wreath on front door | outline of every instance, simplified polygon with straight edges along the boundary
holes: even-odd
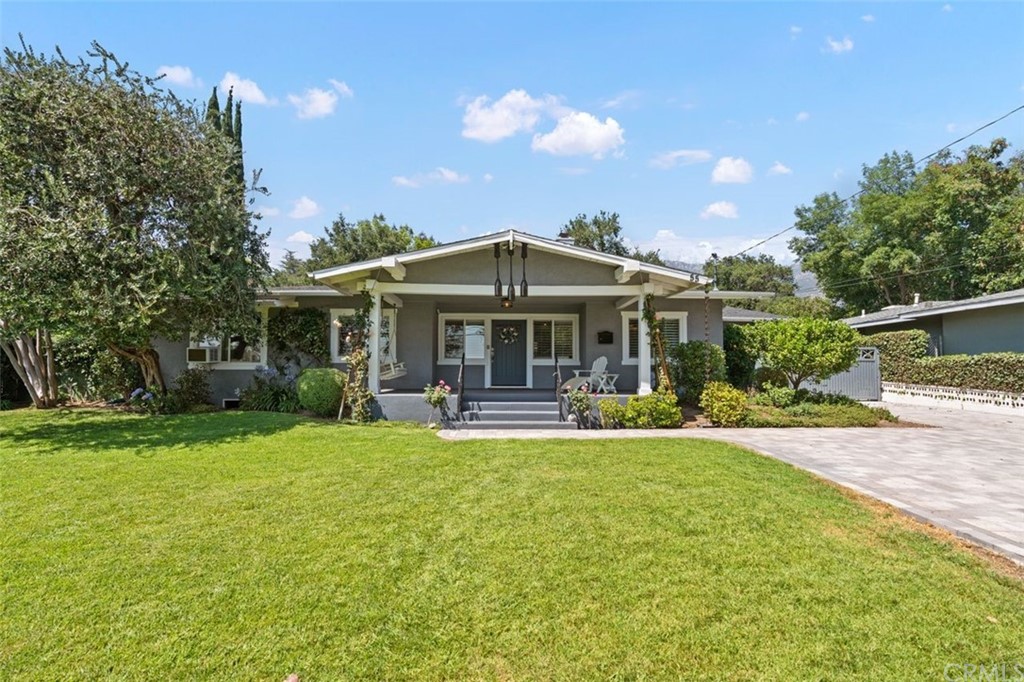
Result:
[[[499,338],[503,343],[508,345],[516,343],[519,337],[519,329],[515,326],[504,326],[499,329]]]

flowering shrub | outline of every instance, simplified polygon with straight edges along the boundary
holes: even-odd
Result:
[[[577,416],[578,423],[585,428],[589,428],[591,420],[592,407],[593,407],[591,396],[587,389],[589,388],[587,384],[584,384],[578,389],[568,391],[567,396],[571,412]]]
[[[297,376],[287,372],[283,373],[272,367],[258,369],[250,386],[242,390],[238,393],[240,401],[239,406],[241,410],[293,413],[299,411],[300,405],[296,384]]]
[[[626,411],[626,407],[618,402],[616,398],[606,398],[599,401],[598,406],[600,414],[601,427],[605,429],[620,428],[624,426]]]
[[[439,380],[436,386],[428,384],[424,389],[423,397],[426,403],[435,409],[439,408],[447,404],[447,399],[451,393],[451,388],[443,380]]]
[[[634,395],[628,398],[624,414],[622,418],[623,425],[628,428],[676,428],[681,426],[682,420],[682,414],[675,395],[664,388],[660,388],[652,393],[644,396]]]

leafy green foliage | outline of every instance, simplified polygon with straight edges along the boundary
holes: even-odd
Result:
[[[185,370],[178,374],[168,396],[174,402],[174,411],[181,412],[186,412],[195,406],[211,404],[211,388],[209,380],[210,372],[207,367],[194,367]]]
[[[679,344],[669,350],[669,365],[676,390],[681,392],[683,401],[691,405],[696,405],[699,401],[705,385],[709,381],[725,381],[727,376],[726,369],[726,354],[720,346],[703,340],[694,340]]]
[[[621,428],[624,427],[626,416],[626,406],[622,404],[615,398],[604,398],[599,401],[598,405],[601,427],[605,429]]]
[[[561,234],[571,238],[575,245],[613,255],[631,257],[641,261],[658,265],[665,265],[657,250],[642,252],[637,248],[630,250],[621,234],[622,230],[618,213],[608,213],[604,209],[590,219],[582,212],[563,226]]]
[[[429,384],[425,386],[423,394],[424,401],[434,409],[440,408],[444,405],[447,405],[447,401],[451,394],[451,388],[442,380],[436,385]]]
[[[330,362],[329,320],[323,310],[315,308],[280,309],[269,317],[267,327],[267,342],[277,364],[293,364],[298,367],[305,367],[311,364],[326,365]]]
[[[257,411],[291,413],[297,412],[301,406],[296,385],[296,377],[284,374],[272,368],[268,368],[255,374],[250,385],[239,393],[240,409],[248,411]]]
[[[370,219],[359,220],[354,225],[346,221],[344,214],[340,214],[330,227],[325,229],[325,236],[316,239],[310,245],[311,257],[305,262],[305,269],[309,271],[398,254],[437,245],[436,240],[422,232],[416,233],[407,225],[389,224],[383,214],[376,214]]]
[[[926,357],[930,346],[930,338],[928,333],[923,330],[916,329],[900,331],[875,333],[864,337],[863,345],[876,347],[879,351],[880,368],[883,381],[896,381],[890,377],[896,375],[901,367],[914,360]]]
[[[737,301],[733,300],[727,301],[729,305],[770,313],[784,317],[812,317],[826,319],[839,319],[845,316],[844,309],[834,304],[828,299],[818,296],[778,296],[768,299],[761,299]]]
[[[294,251],[287,250],[278,265],[272,273],[268,281],[271,286],[283,286],[310,285],[312,281],[308,274],[308,265],[306,261],[296,256]]]
[[[628,398],[622,421],[623,425],[628,428],[677,428],[681,426],[682,420],[682,413],[677,403],[676,396],[668,391],[660,389],[646,395],[633,395]]]
[[[798,403],[799,393],[806,393],[806,391],[798,391],[786,386],[776,386],[769,382],[764,384],[760,391],[752,400],[754,404],[770,406],[781,408],[788,408]]]
[[[78,61],[7,49],[0,77],[0,108],[5,114],[0,139],[4,178],[0,191],[0,307],[0,317],[9,335],[40,328],[97,342],[141,363],[147,384],[165,387],[158,360],[151,344],[153,337],[180,338],[191,332],[203,336],[256,332],[251,316],[267,267],[264,243],[229,171],[237,154],[233,143],[207,126],[193,106],[160,89],[155,81],[132,71],[95,42],[86,59]]]
[[[346,388],[346,376],[340,371],[333,368],[310,368],[302,371],[297,380],[297,394],[301,407],[321,417],[334,417],[338,415]]]
[[[850,203],[843,203],[835,193],[816,196],[812,205],[796,208],[797,227],[805,234],[790,241],[790,249],[801,258],[805,269],[814,273],[824,293],[835,302],[842,302],[847,311],[876,310],[887,305],[912,303],[915,292],[929,300],[962,299],[1024,286],[1024,157],[1021,153],[1002,159],[1009,146],[1004,139],[995,139],[989,146],[971,146],[959,158],[945,151],[918,172],[910,154],[888,153],[874,166],[864,168],[860,194]]]
[[[726,256],[715,263],[714,259],[708,259],[702,268],[705,274],[714,276],[717,271],[716,285],[719,289],[735,291],[760,291],[773,292],[782,296],[792,296],[796,289],[792,267],[778,264],[772,256],[765,254],[755,256],[745,254],[737,256]]]
[[[707,383],[700,397],[700,406],[703,410],[705,417],[715,425],[730,427],[739,425],[747,410],[747,397],[744,392],[721,381]]]
[[[862,339],[857,332],[842,322],[808,318],[796,318],[784,320],[760,322],[750,326],[747,332],[752,345],[764,365],[785,374],[792,388],[797,389],[804,380],[813,377],[823,380],[848,369],[856,362],[858,344]]]
[[[928,356],[929,336],[924,330],[906,330],[902,331],[877,333],[864,338],[864,344],[879,348],[882,380],[888,382],[970,389],[1024,393],[1024,353],[989,353],[970,356],[964,355]]]
[[[723,350],[725,358],[726,377],[729,383],[735,387],[745,389],[752,385],[757,358],[756,350],[752,348],[746,334],[746,329],[744,325],[726,324],[723,331]]]
[[[54,340],[54,352],[62,395],[73,401],[107,400],[116,398],[127,399],[134,389],[144,386],[142,374],[137,364],[91,342],[72,337],[64,337]]]
[[[850,428],[848,427],[875,427],[884,422],[896,423],[898,419],[884,408],[867,406],[857,403],[843,404],[800,402],[785,408],[756,404],[750,405],[741,422],[741,426],[751,428],[812,427]]]
[[[593,405],[593,400],[590,394],[586,391],[578,389],[574,389],[567,392],[566,396],[571,414],[575,415],[581,428],[589,428],[591,424]]]

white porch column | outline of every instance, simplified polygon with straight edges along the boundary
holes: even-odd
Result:
[[[644,395],[652,393],[651,380],[651,346],[650,331],[644,317],[644,306],[646,295],[653,292],[653,285],[649,283],[644,283],[638,303],[638,395]]]
[[[380,393],[380,338],[381,316],[381,292],[375,287],[370,292],[372,303],[370,314],[371,322],[368,343],[370,353],[368,373],[368,389],[375,395]]]

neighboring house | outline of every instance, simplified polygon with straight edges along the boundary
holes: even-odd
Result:
[[[723,323],[727,324],[748,325],[756,322],[783,319],[783,316],[771,313],[754,310],[750,310],[731,306],[724,306],[722,314]]]
[[[704,338],[722,344],[722,299],[771,294],[714,290],[705,296],[706,277],[511,230],[408,253],[312,272],[319,286],[273,288],[259,307],[265,321],[286,307],[316,307],[332,320],[350,313],[361,303],[363,291],[370,295],[377,324],[371,331],[369,388],[376,394],[385,418],[407,418],[411,404],[422,412],[422,387],[441,380],[456,387],[464,358],[466,390],[533,389],[555,390],[555,357],[563,380],[572,377],[574,369],[587,369],[601,356],[608,358],[608,371],[618,375],[616,387],[620,393],[650,393],[653,364],[646,326],[641,315],[645,294],[653,294],[668,343]],[[267,342],[231,337],[215,348],[204,348],[197,342],[163,342],[156,346],[169,379],[191,363],[209,366],[216,400],[235,397],[235,390],[248,385],[256,368],[268,364]],[[330,325],[332,364],[345,368],[345,345],[336,326]],[[404,364],[402,374],[387,370],[390,362]],[[514,301],[509,295],[510,284],[514,285]]]
[[[938,301],[920,302],[914,305],[892,306],[880,311],[846,319],[846,323],[865,334],[914,329],[921,329],[929,333],[931,350],[933,355],[974,354],[993,352],[1024,352],[1024,288],[1010,291],[957,301]]]

